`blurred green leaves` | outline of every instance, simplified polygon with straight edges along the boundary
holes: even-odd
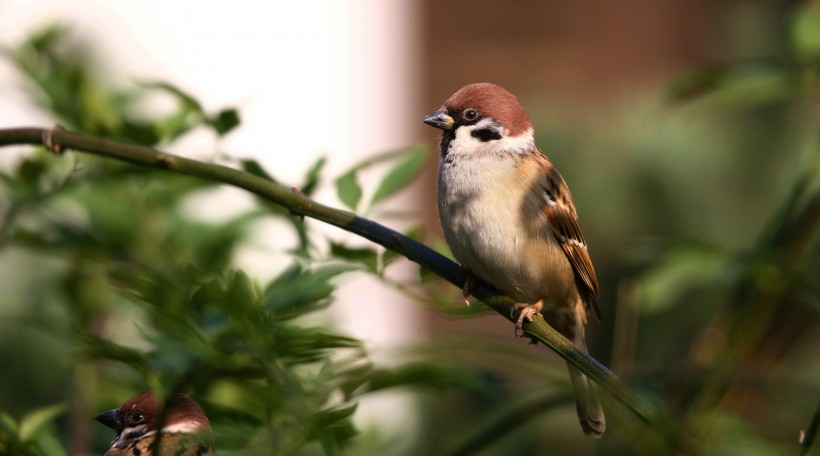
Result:
[[[23,456],[35,456],[44,454],[57,456],[67,454],[58,440],[49,432],[45,432],[47,427],[52,427],[55,419],[66,412],[67,407],[63,405],[53,405],[31,411],[17,423],[9,414],[0,413],[0,454]]]
[[[666,93],[678,121],[705,124],[716,134],[690,141],[676,155],[674,142],[663,143],[654,153],[675,164],[698,157],[692,174],[681,175],[674,185],[660,185],[645,193],[675,221],[667,233],[630,248],[630,256],[648,247],[634,274],[625,274],[620,312],[629,320],[629,305],[639,305],[640,335],[616,334],[616,338],[632,341],[643,368],[652,372],[643,376],[688,422],[689,432],[709,454],[788,454],[798,452],[795,441],[774,436],[773,428],[796,429],[805,423],[817,396],[817,370],[804,371],[804,362],[794,360],[816,358],[820,276],[820,150],[817,146],[817,108],[820,30],[817,2],[801,2],[791,7],[790,21],[783,25],[785,53],[732,62],[712,63],[697,67],[671,83]],[[704,228],[710,223],[721,227],[722,240],[706,234]],[[694,193],[707,203],[702,206],[681,203]],[[751,240],[739,243],[725,233],[745,233]],[[681,231],[681,224],[695,221],[697,230]],[[710,179],[709,173],[721,171]]]
[[[307,325],[298,319],[320,311],[331,303],[337,277],[362,267],[346,262],[302,264],[296,261],[266,284],[260,284],[232,266],[233,251],[242,243],[251,224],[266,217],[280,217],[303,223],[285,211],[269,212],[259,209],[216,223],[197,222],[180,209],[190,198],[209,187],[208,183],[172,174],[142,170],[126,165],[82,157],[76,162],[39,153],[26,157],[12,173],[3,173],[2,192],[14,196],[3,218],[2,249],[42,254],[61,262],[58,280],[37,284],[57,298],[47,305],[70,308],[71,321],[53,322],[67,328],[63,345],[72,348],[71,362],[51,358],[57,372],[71,371],[71,364],[108,366],[99,373],[105,391],[115,391],[130,383],[132,391],[149,387],[165,395],[182,389],[206,400],[205,407],[212,416],[241,413],[251,432],[267,443],[255,451],[261,455],[284,444],[283,454],[317,443],[334,453],[356,434],[351,419],[355,403],[339,402],[339,384],[350,380],[340,376],[332,382],[318,380],[343,352],[355,361],[364,357],[360,342],[326,327]],[[221,411],[207,405],[207,397],[225,387],[252,396],[264,388],[270,396],[264,407],[247,411],[227,407]],[[22,300],[18,307],[3,308],[19,319],[23,314],[45,329],[49,324]],[[245,448],[246,442],[220,441],[219,446],[227,452]],[[18,281],[41,280],[34,271],[16,271]],[[23,445],[28,437],[11,427],[9,438]],[[65,392],[87,387],[67,380]],[[97,394],[93,408],[111,407],[97,402],[106,396]],[[315,166],[305,182],[317,179]],[[266,441],[275,422],[275,440]]]
[[[700,99],[713,101],[727,107],[737,108],[784,101],[798,95],[804,91],[800,75],[785,65],[767,61],[755,61],[736,65],[717,63],[705,65],[680,77],[669,87],[668,100],[674,103],[685,103]]]
[[[315,255],[321,249],[302,219],[279,206],[259,199],[255,208],[218,222],[203,222],[183,208],[213,188],[213,183],[68,152],[60,157],[38,150],[24,157],[13,169],[0,171],[0,266],[10,279],[36,290],[3,302],[0,331],[24,321],[22,330],[49,333],[63,352],[0,350],[0,357],[36,356],[48,364],[59,388],[45,392],[33,390],[17,397],[0,397],[0,410],[11,409],[24,417],[17,422],[6,412],[1,417],[0,454],[62,454],[60,440],[69,435],[94,435],[93,453],[101,453],[111,438],[105,428],[90,427],[90,418],[147,386],[164,396],[183,389],[201,401],[213,424],[220,454],[303,454],[321,447],[323,454],[339,454],[358,433],[353,423],[358,398],[370,391],[352,391],[345,386],[370,381],[381,372],[368,362],[361,342],[329,327],[321,311],[332,303],[338,277],[353,271],[377,272],[377,250],[329,243],[329,257]],[[192,94],[164,81],[143,81],[132,87],[116,88],[104,82],[89,49],[59,25],[39,31],[18,47],[2,50],[23,76],[23,83],[41,107],[68,128],[147,145],[169,144],[196,128],[209,128],[221,137],[241,122],[235,108],[224,108],[210,114]],[[300,241],[294,250],[280,249],[291,262],[266,283],[260,283],[232,265],[237,249],[247,243],[249,230],[258,222],[271,218],[286,222]],[[407,186],[420,171],[427,153],[422,148],[381,155],[357,165],[348,173],[349,193],[341,198],[355,208],[361,200],[360,173],[379,163],[390,167],[368,202],[371,209]],[[296,191],[310,195],[323,185],[324,157],[309,166]],[[51,280],[39,275],[37,268],[16,271],[5,258],[20,255],[35,264],[56,262]],[[151,113],[144,109],[150,97],[168,96],[176,106],[169,113]],[[274,176],[253,159],[240,159],[235,162],[247,172],[275,182]],[[88,419],[61,423],[56,415],[80,407]],[[26,384],[24,371],[5,372],[4,385]],[[415,383],[417,375],[394,373],[392,387]],[[35,406],[47,400],[68,405],[39,409]],[[7,342],[14,344],[15,333],[9,333]]]
[[[362,195],[362,191],[357,176],[357,170],[351,170],[336,179],[336,187],[338,196],[341,202],[346,205],[349,209],[354,210],[358,207]]]
[[[393,195],[410,184],[422,170],[428,156],[427,149],[422,146],[417,146],[410,149],[390,152],[369,157],[352,167],[335,181],[337,194],[341,202],[353,211],[358,211],[363,192],[359,180],[359,174],[377,165],[390,164],[391,167],[376,189],[371,198],[368,207],[372,207]]]
[[[370,205],[374,205],[393,195],[410,184],[421,171],[427,159],[427,148],[419,146],[405,152],[400,156],[398,161],[383,179],[374,193],[371,200]]]
[[[66,26],[54,25],[36,32],[24,43],[14,48],[2,48],[0,52],[14,64],[24,76],[27,90],[38,104],[57,118],[65,127],[104,137],[130,140],[145,145],[155,145],[171,141],[198,127],[210,127],[219,137],[227,134],[239,124],[238,111],[230,108],[221,110],[214,114],[208,114],[193,96],[167,82],[144,82],[139,87],[125,89],[110,87],[94,69],[101,66],[86,46],[74,38]],[[165,94],[177,103],[176,109],[165,115],[153,117],[140,113],[140,105],[148,95]]]
[[[820,6],[815,2],[806,2],[796,6],[790,31],[792,47],[796,56],[808,64],[816,67],[820,65]]]
[[[788,27],[790,54],[782,57],[765,57],[733,63],[722,63],[714,62],[703,65],[680,76],[671,84],[667,93],[668,100],[674,103],[682,103],[700,100],[716,102],[725,107],[737,109],[790,101],[804,97],[816,97],[820,91],[820,81],[817,76],[820,65],[820,7],[816,2],[807,1],[794,5]]]
[[[166,82],[154,81],[156,82],[142,82],[140,86],[149,91],[153,90],[169,94],[178,102],[179,106],[178,110],[170,114],[155,125],[161,138],[170,139],[175,139],[195,127],[202,125],[210,126],[219,136],[223,136],[238,126],[240,122],[238,111],[232,108],[223,109],[213,115],[208,115],[199,102],[189,94]]]

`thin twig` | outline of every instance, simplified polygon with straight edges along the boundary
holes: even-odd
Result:
[[[802,456],[807,456],[811,454],[813,445],[820,427],[820,402],[817,407],[810,423],[807,429],[800,432],[800,440],[801,450],[799,454]]]

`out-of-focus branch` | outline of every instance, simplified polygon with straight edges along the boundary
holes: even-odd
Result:
[[[287,208],[295,214],[319,220],[356,234],[394,251],[419,264],[456,286],[462,288],[467,276],[455,263],[424,245],[389,228],[350,212],[325,206],[306,197],[296,189],[287,188],[274,182],[240,170],[172,155],[152,148],[73,133],[60,129],[16,128],[12,129],[0,129],[0,146],[24,144],[41,145],[56,153],[71,149],[120,160],[135,164],[211,180],[238,187]],[[669,423],[661,423],[662,415],[642,401],[616,376],[588,354],[578,349],[542,319],[536,319],[530,323],[524,323],[524,332],[529,336],[542,342],[608,391],[643,421],[666,432],[670,431]],[[513,301],[487,285],[479,282],[473,290],[473,295],[510,321],[515,321],[516,316],[511,313]]]
[[[818,433],[818,428],[820,428],[820,403],[818,406],[807,429],[801,431],[800,440],[801,449],[800,454],[802,456],[807,456],[811,454],[813,445]]]

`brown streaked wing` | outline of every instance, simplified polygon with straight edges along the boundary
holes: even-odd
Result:
[[[173,434],[162,434],[161,436],[159,456],[210,456],[214,454],[212,445],[210,441],[210,436],[206,434],[199,434],[175,433]]]
[[[210,456],[214,454],[213,446],[209,435],[201,434],[193,434],[175,433],[173,434],[162,434],[161,439],[159,443],[160,447],[156,448],[157,443],[155,438],[143,438],[132,442],[124,448],[111,448],[105,454],[105,456],[134,456],[138,455],[147,456]]]
[[[552,166],[548,159],[539,153],[540,157],[544,157],[543,164],[546,174],[546,191],[549,198],[556,204],[547,204],[544,209],[549,224],[556,238],[573,267],[575,273],[584,289],[580,290],[588,310],[592,310],[596,318],[600,321],[600,313],[597,303],[599,292],[598,280],[581,230],[570,192],[564,180],[556,168]]]

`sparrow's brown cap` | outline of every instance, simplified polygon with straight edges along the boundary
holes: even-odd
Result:
[[[450,116],[458,118],[461,112],[468,109],[473,109],[477,111],[478,116],[491,118],[502,124],[508,131],[510,136],[514,137],[526,132],[532,128],[532,124],[526,112],[513,94],[498,85],[490,83],[474,83],[463,87],[456,92],[444,103],[443,107]]]
[[[115,430],[121,432],[124,428],[145,423],[150,431],[157,429],[162,419],[164,426],[185,422],[195,425],[204,431],[210,429],[210,423],[199,405],[188,395],[181,393],[177,393],[167,401],[166,415],[163,420],[163,408],[152,391],[143,391],[126,401],[120,408],[107,411],[97,415],[94,419]]]

